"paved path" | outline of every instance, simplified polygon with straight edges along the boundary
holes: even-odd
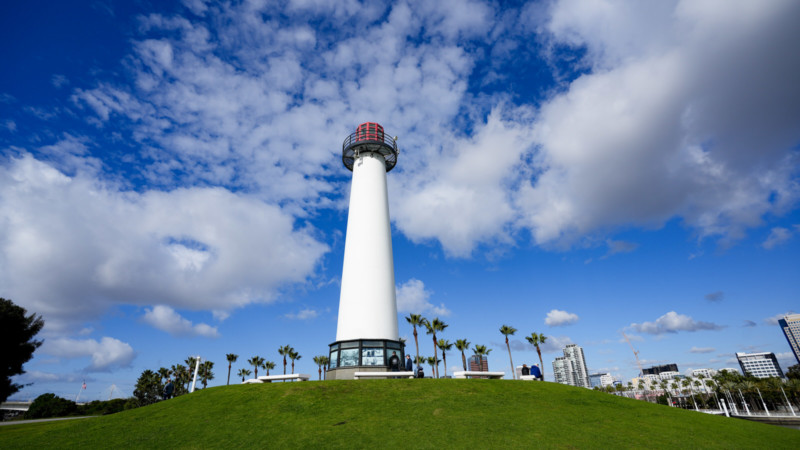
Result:
[[[0,426],[14,425],[19,424],[35,423],[40,422],[58,421],[78,419],[82,419],[89,418],[97,416],[79,416],[77,417],[50,418],[44,419],[27,420],[11,421],[6,421],[0,422]]]

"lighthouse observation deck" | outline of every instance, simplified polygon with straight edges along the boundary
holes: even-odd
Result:
[[[367,122],[358,126],[357,130],[346,138],[343,143],[342,160],[345,166],[352,171],[354,163],[360,154],[367,153],[376,153],[381,155],[384,159],[385,171],[389,172],[397,163],[398,150],[396,140],[391,137],[387,137],[382,126],[376,123],[371,122]]]

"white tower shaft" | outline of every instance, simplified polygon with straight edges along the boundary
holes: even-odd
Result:
[[[336,341],[359,339],[376,339],[399,340],[398,332],[395,287],[385,161],[382,155],[371,151],[359,154],[354,161],[345,246]]]

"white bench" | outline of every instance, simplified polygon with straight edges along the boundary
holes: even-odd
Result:
[[[536,376],[532,375],[521,375],[519,378],[519,380],[530,381],[535,381],[539,379]]]
[[[453,377],[459,379],[463,379],[473,377],[478,377],[496,379],[500,379],[505,376],[505,372],[495,372],[473,371],[455,371]]]
[[[256,379],[249,379],[245,381],[241,384],[258,384],[262,383],[260,380]]]
[[[357,380],[367,378],[414,378],[414,371],[401,371],[393,372],[354,372],[354,379]]]
[[[289,380],[296,381],[309,381],[311,375],[305,374],[287,374],[283,375],[277,375],[261,376],[257,379],[262,382],[267,383],[274,381],[285,381]]]

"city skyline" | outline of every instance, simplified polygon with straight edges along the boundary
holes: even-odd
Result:
[[[368,2],[260,1],[60,2],[7,3],[0,7],[0,60],[7,69],[0,74],[0,296],[44,317],[43,343],[16,382],[27,385],[16,397],[30,398],[49,391],[73,399],[86,380],[82,399],[129,395],[141,371],[171,366],[197,354],[216,363],[211,387],[226,383],[227,353],[239,354],[233,373],[255,355],[279,363],[278,347],[289,344],[301,354],[295,372],[316,374],[313,359],[335,341],[351,173],[342,165],[342,141],[363,122],[377,122],[398,139],[398,164],[387,177],[399,332],[409,354],[416,352],[408,314],[441,319],[449,325],[437,338],[488,346],[488,367],[511,374],[501,325],[519,330],[509,338],[514,364],[539,364],[539,354],[524,338],[534,332],[548,336],[541,348],[545,380],[553,381],[552,362],[569,343],[583,347],[588,370],[629,380],[640,373],[626,334],[644,366],[674,363],[682,370],[737,367],[736,353],[774,352],[784,373],[795,359],[777,320],[797,312],[800,295],[800,83],[800,4],[789,0],[741,1],[576,2],[560,0],[502,3],[475,0]],[[433,356],[431,336],[419,329],[420,355]],[[458,352],[447,353],[447,373],[462,366]]]

